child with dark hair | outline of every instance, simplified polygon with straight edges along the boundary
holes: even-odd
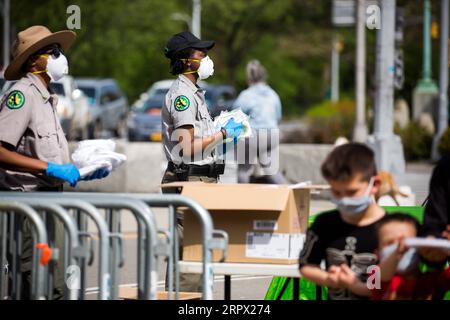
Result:
[[[328,156],[322,166],[322,174],[331,186],[332,200],[336,205],[337,209],[318,216],[307,232],[305,243],[299,259],[300,271],[303,277],[319,285],[328,287],[329,299],[337,300],[350,299],[368,299],[371,293],[366,284],[368,276],[367,268],[377,263],[377,257],[374,253],[377,246],[375,225],[385,214],[384,210],[378,206],[374,200],[374,195],[377,191],[380,183],[377,173],[373,151],[365,145],[357,143],[350,143],[335,148]],[[320,265],[325,260],[326,271],[322,269]]]
[[[411,216],[401,213],[394,213],[386,216],[378,222],[376,227],[378,239],[378,250],[381,261],[379,265],[380,269],[380,280],[381,288],[376,288],[372,290],[372,299],[377,300],[417,300],[442,299],[446,291],[450,289],[450,267],[444,269],[423,273],[419,271],[420,257],[418,251],[414,248],[408,248],[404,239],[417,237],[419,226],[418,221]]]

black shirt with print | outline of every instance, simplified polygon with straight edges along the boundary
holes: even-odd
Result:
[[[300,254],[299,261],[299,266],[310,265],[321,265],[323,260],[327,269],[332,265],[340,265],[346,263],[356,273],[362,281],[366,281],[368,276],[367,269],[369,266],[378,264],[377,257],[374,253],[377,246],[377,237],[375,227],[376,222],[365,226],[358,226],[346,223],[336,209],[319,215],[307,232],[304,246]],[[329,299],[335,300],[350,299],[365,299],[365,297],[357,296],[348,290],[328,288],[328,293]]]

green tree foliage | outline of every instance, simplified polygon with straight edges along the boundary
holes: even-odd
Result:
[[[53,31],[66,29],[66,9],[70,4],[78,5],[81,10],[81,30],[75,30],[78,38],[68,54],[71,74],[77,77],[109,77],[117,79],[122,88],[132,102],[155,81],[170,77],[168,70],[168,60],[164,57],[163,48],[168,38],[175,33],[187,29],[186,23],[170,19],[171,14],[180,10],[176,1],[138,0],[131,1],[117,0],[94,1],[90,0],[75,0],[63,1],[59,0],[37,1],[17,0],[12,3],[11,10],[15,29],[19,31],[32,25],[40,24],[48,27]]]
[[[216,40],[216,46],[210,54],[216,63],[215,75],[209,82],[234,84],[239,91],[245,88],[245,65],[251,59],[259,59],[268,68],[270,85],[281,95],[284,117],[303,115],[308,108],[325,100],[329,89],[332,39],[335,34],[342,39],[344,48],[341,53],[340,76],[341,96],[353,97],[355,68],[355,27],[335,28],[331,25],[331,1],[302,0],[202,0],[202,38]],[[171,35],[189,29],[186,23],[172,18],[174,13],[190,15],[192,11],[192,0],[13,0],[11,4],[11,21],[16,32],[35,24],[47,25],[53,31],[66,29],[66,7],[74,3],[81,8],[81,30],[77,30],[78,38],[68,55],[72,74],[79,77],[111,77],[117,79],[132,102],[155,81],[171,77],[168,71],[168,61],[163,54],[164,45]],[[421,20],[422,4],[415,1],[398,0],[397,5],[405,8],[406,22],[403,48],[405,57],[405,87],[397,93],[411,103],[411,92],[420,76],[422,25]],[[368,106],[372,104],[375,68],[375,45],[376,31],[367,30],[367,62]],[[433,39],[433,67],[437,70],[438,42]],[[432,2],[433,20],[437,20],[439,10],[438,3]]]
[[[448,127],[444,132],[441,137],[438,146],[438,150],[441,155],[450,155],[450,127]]]

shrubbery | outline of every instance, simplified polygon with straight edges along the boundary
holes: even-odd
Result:
[[[344,99],[335,103],[330,101],[326,101],[312,107],[307,111],[306,116],[308,120],[310,137],[312,143],[333,143],[339,137],[343,136],[349,139],[351,138],[355,117],[355,102],[348,99]]]
[[[450,155],[450,127],[448,127],[441,137],[438,147],[439,153],[442,155]]]
[[[403,144],[404,150],[405,159],[409,161],[412,160],[416,160],[429,159],[431,154],[432,141],[433,137],[423,128],[414,122],[410,122],[406,127],[401,129],[396,125],[394,132],[400,136]]]

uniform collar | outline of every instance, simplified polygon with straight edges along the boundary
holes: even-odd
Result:
[[[38,76],[30,72],[28,72],[26,76],[37,89],[41,95],[45,103],[51,98],[52,98],[52,102],[51,100],[52,105],[57,103],[58,99],[56,94],[51,93],[45,86]]]
[[[204,90],[197,85],[193,83],[190,79],[185,76],[186,75],[181,74],[178,79],[182,82],[186,84],[188,87],[192,89],[194,93],[198,92],[203,92]]]

